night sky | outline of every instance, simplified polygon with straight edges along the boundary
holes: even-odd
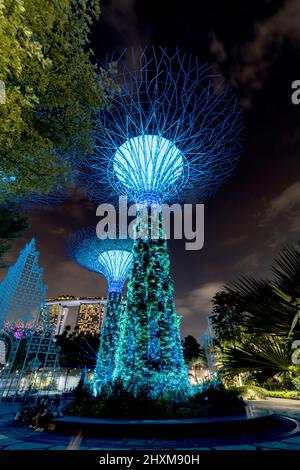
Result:
[[[299,0],[283,1],[252,0],[236,1],[212,0],[208,2],[188,0],[178,2],[166,0],[111,0],[103,2],[103,14],[93,30],[92,43],[96,59],[101,60],[114,49],[121,51],[124,46],[155,44],[163,46],[176,46],[194,53],[202,61],[216,63],[235,89],[241,104],[245,109],[245,142],[239,165],[231,178],[205,206],[205,245],[201,251],[185,251],[183,242],[170,240],[169,247],[178,314],[183,315],[182,334],[199,337],[206,328],[211,298],[220,287],[242,275],[269,276],[272,259],[280,250],[283,244],[299,242],[300,216],[300,107],[291,103],[291,82],[300,78],[300,6]],[[10,263],[15,263],[20,249],[34,236],[36,240],[49,297],[65,294],[80,296],[105,296],[106,282],[101,276],[83,269],[67,259],[65,252],[65,241],[73,231],[87,225],[96,224],[95,206],[75,193],[63,206],[28,212],[31,227],[24,237],[16,241],[6,259]],[[0,270],[1,281],[7,270]]]

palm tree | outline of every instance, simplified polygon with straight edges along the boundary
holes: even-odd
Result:
[[[233,284],[232,287],[227,288],[228,291],[238,296],[240,302],[244,307],[245,312],[241,317],[241,323],[245,325],[248,330],[260,334],[267,333],[289,339],[300,339],[300,253],[299,249],[286,247],[275,260],[273,268],[274,280],[257,280],[245,277]]]
[[[243,307],[244,311],[240,317],[240,323],[245,329],[245,333],[238,344],[228,343],[225,347],[219,363],[225,375],[236,375],[242,372],[249,372],[260,371],[266,378],[279,374],[291,377],[295,373],[295,368],[292,364],[292,344],[295,339],[300,339],[300,253],[299,248],[283,248],[279,256],[275,259],[273,268],[274,280],[256,280],[252,278],[242,278],[226,290],[238,297],[240,303]]]
[[[292,337],[292,335],[299,336],[300,324],[300,250],[292,247],[285,247],[280,254],[275,260],[273,270],[281,297],[283,298],[293,306],[295,310],[295,315],[292,322],[288,337]]]
[[[279,288],[286,292],[289,292],[292,297],[296,297],[299,296],[300,280],[300,243],[298,243],[299,248],[291,247],[285,247],[274,261],[273,272],[275,276],[276,282]]]

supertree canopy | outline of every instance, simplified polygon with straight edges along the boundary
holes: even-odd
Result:
[[[99,113],[99,126],[101,130],[98,135],[94,153],[88,161],[88,179],[87,192],[93,193],[94,200],[97,186],[101,187],[101,195],[105,186],[109,188],[106,196],[125,194],[132,201],[145,203],[180,201],[192,190],[196,191],[201,202],[218,188],[232,172],[236,165],[241,148],[243,123],[241,117],[241,112],[234,94],[221,75],[215,72],[212,66],[199,64],[197,59],[187,54],[182,54],[177,50],[170,56],[165,49],[151,49],[127,50],[119,61],[115,79],[119,84],[118,89],[113,98],[111,107]]]
[[[131,240],[124,240],[110,239],[102,240],[98,238],[94,227],[90,227],[79,230],[68,239],[67,249],[69,257],[74,260],[80,265],[92,271],[96,272],[105,276],[108,284],[108,293],[104,321],[100,333],[100,343],[94,375],[94,390],[96,394],[103,385],[111,383],[115,365],[117,347],[119,342],[122,311],[122,289],[132,266],[133,257],[131,252],[132,246]]]

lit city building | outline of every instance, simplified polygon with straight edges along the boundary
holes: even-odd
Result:
[[[76,328],[76,333],[79,334],[83,333],[84,334],[98,334],[103,323],[104,314],[105,310],[105,303],[99,304],[82,304],[79,306],[78,317]],[[102,298],[106,302],[106,298]]]
[[[106,297],[77,297],[69,295],[64,295],[54,298],[48,299],[46,304],[50,306],[51,323],[55,329],[55,334],[60,335],[65,331],[66,326],[70,326],[70,332],[74,332],[77,334],[98,334],[103,323],[106,303]],[[122,310],[124,309],[126,301],[122,297]]]

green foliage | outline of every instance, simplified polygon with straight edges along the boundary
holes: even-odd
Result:
[[[179,402],[170,397],[168,400],[164,399],[151,398],[148,390],[141,388],[138,396],[134,395],[127,389],[123,385],[120,381],[116,381],[113,386],[106,386],[101,389],[101,393],[96,399],[87,393],[83,397],[82,394],[71,403],[65,413],[78,416],[118,419],[161,419],[184,418],[191,418],[239,414],[244,412],[244,403],[235,391],[228,391],[223,387],[214,387],[208,388],[202,393],[197,393],[187,401]]]
[[[192,361],[194,361],[200,359],[204,359],[204,352],[201,347],[197,340],[191,335],[186,336],[182,342],[184,358],[187,365],[188,364]]]
[[[223,373],[226,375],[235,375],[244,372],[250,372],[254,370],[259,370],[261,373],[261,377],[266,377],[273,376],[278,373],[288,373],[291,365],[291,350],[289,346],[278,337],[268,335],[256,337],[254,335],[250,340],[235,347],[233,346],[225,347],[222,359],[223,365]]]
[[[269,391],[268,394],[269,397],[275,398],[294,399],[299,399],[300,401],[300,393],[297,391]]]
[[[99,15],[99,2],[95,0],[8,0],[0,0],[0,53],[1,57],[0,78],[6,85],[6,103],[0,106],[0,175],[16,177],[15,181],[8,183],[0,179],[0,198],[4,192],[19,196],[32,192],[47,192],[55,187],[72,184],[72,173],[70,169],[70,159],[89,154],[93,147],[93,113],[106,104],[111,90],[111,83],[107,75],[91,63],[92,54],[88,47],[89,41],[88,37],[92,23]]]
[[[250,278],[244,278],[235,283],[233,287],[227,290],[231,293],[236,293],[239,297],[242,303],[244,312],[243,317],[243,322],[250,333],[261,334],[265,334],[269,333],[287,339],[287,340],[300,338],[300,249],[299,248],[284,248],[274,262],[273,271],[275,275],[273,280],[258,281]]]
[[[296,390],[300,392],[300,366],[294,365],[289,367],[289,374],[278,374],[266,380],[262,385],[265,388],[270,391],[294,391]]]
[[[1,262],[3,255],[10,249],[10,245],[6,242],[9,240],[12,240],[22,235],[24,231],[28,228],[27,219],[20,212],[17,206],[12,202],[7,202],[0,204],[0,268],[6,267],[5,263]]]
[[[243,323],[247,332],[251,333],[260,334],[268,333],[289,339],[291,327],[295,317],[298,313],[298,307],[296,299],[294,300],[290,294],[281,290],[274,282],[268,281],[257,281],[253,279],[244,279],[234,285],[234,289],[238,291],[244,305]],[[300,335],[300,322],[294,326],[295,339]]]
[[[223,384],[215,386],[213,381],[208,381],[205,387],[202,387],[202,390],[194,395],[189,404],[191,408],[199,406],[206,407],[207,416],[218,416],[238,414],[243,413],[245,409],[244,407],[244,403],[238,392],[230,389],[226,389]]]
[[[251,386],[231,387],[230,390],[239,394],[243,399],[252,400],[264,400],[268,397],[270,392],[263,388],[252,385]]]
[[[293,377],[292,383],[296,390],[300,393],[300,371],[298,367],[297,374],[299,374],[295,377]]]
[[[98,347],[99,345],[99,335],[89,334],[76,334],[76,332],[73,334],[68,336],[66,331],[62,335],[57,336],[57,345],[61,348],[60,353],[60,363],[61,367],[73,367],[82,366],[93,367],[95,366]]]
[[[228,292],[224,290],[222,290],[215,295],[212,300],[213,310],[211,318],[215,333],[215,338],[217,343],[221,348],[229,343],[237,344],[240,340],[244,331],[243,324],[243,319],[244,305],[238,293],[233,291]]]
[[[225,291],[220,292],[213,300],[215,313],[212,317],[218,346],[222,346],[219,356],[219,362],[225,376],[234,376],[241,373],[251,373],[259,384],[274,376],[281,375],[284,384],[290,384],[297,374],[294,370],[292,362],[292,342],[300,337],[300,250],[295,248],[285,248],[274,262],[273,272],[275,276],[273,280],[257,280],[250,278],[243,278]],[[233,321],[234,327],[230,326]]]

